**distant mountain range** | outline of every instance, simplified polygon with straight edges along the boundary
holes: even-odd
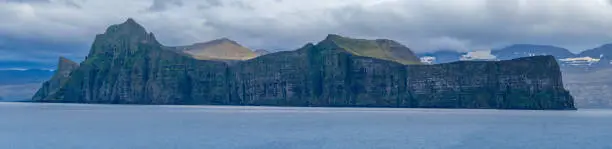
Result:
[[[578,54],[575,54],[564,48],[546,45],[516,44],[503,48],[490,51],[490,55],[495,56],[488,59],[489,60],[507,60],[525,57],[533,56],[550,55],[555,57],[561,65],[563,70],[569,72],[581,72],[597,70],[601,69],[612,68],[611,62],[608,55],[612,54],[612,49],[612,45],[604,45],[600,47],[584,51]],[[424,63],[438,64],[464,60],[471,60],[469,59],[462,59],[474,52],[458,52],[450,50],[441,50],[441,51],[425,53],[419,53],[418,55]],[[479,61],[484,59],[475,59]]]
[[[26,100],[32,96],[36,90],[42,83],[50,78],[55,72],[51,70],[31,69],[24,70],[18,69],[10,69],[8,70],[0,70],[0,96],[4,98],[4,102],[5,101]]]
[[[258,56],[258,54],[251,50],[243,46],[232,40],[225,38],[221,38],[223,39],[219,39],[203,43],[197,43],[189,46],[185,46],[173,47],[171,48],[178,50],[187,54],[197,59],[202,60],[246,60],[251,59]]]
[[[18,70],[37,69],[43,69],[52,68],[53,65],[56,65],[54,64],[52,64],[40,62],[18,61],[12,61],[0,60],[0,70]]]
[[[37,83],[41,83],[47,80],[52,76],[54,72],[51,70],[29,69],[27,70],[0,70],[0,85],[14,85],[18,84]]]
[[[110,26],[103,34],[97,35],[86,59],[78,65],[72,62],[60,60],[58,69],[52,78],[44,83],[32,99],[39,102],[101,103],[114,104],[187,104],[234,105],[301,106],[352,107],[450,108],[473,108],[559,110],[568,110],[575,109],[572,96],[563,87],[559,65],[552,56],[537,56],[511,60],[484,62],[460,62],[436,65],[423,65],[418,57],[408,48],[392,40],[384,39],[358,39],[331,34],[318,43],[309,43],[296,50],[278,52],[259,56],[227,38],[190,46],[174,47],[167,47],[159,43],[153,34],[148,32],[131,18],[124,23]]]

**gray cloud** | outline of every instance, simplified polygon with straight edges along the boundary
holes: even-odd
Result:
[[[81,9],[83,7],[76,2],[72,0],[66,0],[65,3],[66,6],[69,6],[75,8]]]
[[[547,44],[565,47],[576,52],[603,44],[612,42],[612,6],[609,0],[587,0],[579,1],[557,0],[463,0],[441,1],[405,0],[257,0],[136,0],[131,1],[115,0],[96,1],[92,0],[54,0],[43,3],[9,0],[12,2],[0,5],[0,36],[22,41],[34,41],[50,45],[49,53],[28,52],[38,48],[23,48],[14,45],[4,45],[4,53],[14,53],[15,57],[33,55],[42,61],[47,57],[63,54],[72,54],[76,58],[84,56],[90,43],[95,34],[103,32],[108,25],[122,22],[129,17],[134,18],[148,29],[156,34],[162,43],[169,45],[182,45],[224,37],[228,37],[254,49],[294,49],[308,42],[316,42],[324,38],[327,34],[332,33],[361,38],[387,38],[399,41],[419,52],[443,49],[452,49],[465,51],[495,48],[515,43]],[[72,2],[78,7],[67,5]]]
[[[175,6],[179,6],[179,7],[183,5],[182,1],[180,0],[153,0],[152,4],[148,9],[148,10],[153,11],[163,11],[167,9],[168,7]]]
[[[222,6],[223,4],[221,0],[204,0],[203,3],[198,5],[198,9],[206,9],[216,7]]]
[[[50,0],[0,0],[0,2],[4,2],[2,1],[9,3],[7,2],[20,3],[33,3],[46,2],[50,2]]]

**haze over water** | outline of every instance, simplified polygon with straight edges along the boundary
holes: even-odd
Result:
[[[562,149],[590,148],[588,149],[612,148],[610,141],[612,137],[612,110],[549,111],[455,110],[431,109],[390,109],[368,108],[300,108],[266,107],[198,106],[144,106],[110,105],[48,104],[28,103],[0,103],[0,148],[33,149],[65,149],[94,148],[105,149],[164,148],[196,149],[204,148],[259,149],[354,148],[360,149],[381,148],[469,149],[478,148],[512,149],[523,148]]]

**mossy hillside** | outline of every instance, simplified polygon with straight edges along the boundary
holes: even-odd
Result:
[[[404,46],[394,41],[385,39],[370,40],[364,39],[358,39],[340,36],[340,35],[331,34],[325,39],[334,43],[339,47],[343,49],[352,54],[359,56],[369,57],[381,59],[386,60],[395,61],[404,64],[421,64],[412,51]],[[397,57],[394,52],[400,52],[411,56],[401,57]],[[399,51],[393,51],[393,46],[402,50]]]

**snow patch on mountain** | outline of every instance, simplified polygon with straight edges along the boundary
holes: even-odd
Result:
[[[435,64],[436,60],[436,57],[430,56],[422,56],[424,57],[420,57],[420,61],[424,64]]]
[[[574,57],[576,58],[571,58],[559,59],[559,62],[563,65],[581,66],[590,66],[601,61],[601,59],[588,57]]]
[[[488,61],[497,60],[497,57],[494,55],[492,55],[491,50],[481,50],[477,51],[469,52],[466,54],[461,56],[460,60],[462,61],[466,61],[483,60]]]

